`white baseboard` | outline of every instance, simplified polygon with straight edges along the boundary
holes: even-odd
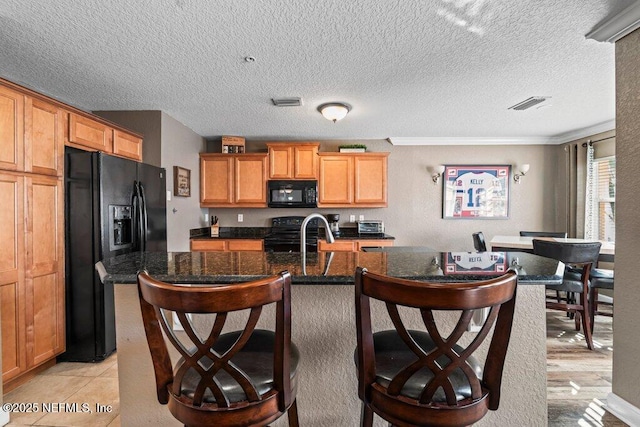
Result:
[[[10,419],[9,413],[4,411],[5,410],[0,409],[0,426],[3,426],[9,423]]]
[[[640,426],[640,407],[639,409],[613,393],[609,393],[607,397],[607,403],[605,407],[606,410],[618,418],[631,426]]]

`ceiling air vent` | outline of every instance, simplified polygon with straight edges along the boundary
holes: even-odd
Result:
[[[543,102],[547,99],[551,97],[548,96],[534,96],[536,97],[531,97],[523,101],[508,108],[509,109],[517,110],[519,111],[528,109]]]
[[[302,104],[302,99],[298,97],[294,97],[296,98],[272,98],[272,101],[275,106],[282,107],[292,107],[301,106]]]

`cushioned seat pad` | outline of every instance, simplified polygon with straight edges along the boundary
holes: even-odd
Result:
[[[409,349],[395,330],[390,330],[374,333],[374,345],[376,357],[376,371],[377,375],[376,382],[385,387],[389,385],[391,380],[405,367],[417,360],[417,356]],[[417,400],[428,382],[435,377],[429,368],[423,368],[412,376],[407,382],[401,391],[402,395]],[[459,367],[450,376],[458,400],[471,397],[471,390],[466,376]],[[426,332],[411,330],[410,334],[419,345],[427,352],[437,347]],[[482,367],[472,356],[466,360],[479,379],[482,375]],[[439,388],[436,392],[433,399],[434,402],[445,402],[446,398],[443,389]],[[441,356],[436,360],[443,368],[450,363],[449,357]],[[456,345],[453,349],[460,354],[464,349]]]
[[[273,389],[273,353],[275,338],[275,332],[264,330],[255,330],[242,350],[232,357],[231,362],[247,374],[253,382],[259,394],[263,394]],[[216,374],[215,378],[225,393],[230,402],[239,402],[247,399],[241,386],[225,371],[221,370]],[[193,398],[195,389],[201,378],[195,369],[190,368],[185,375],[181,387],[181,394]],[[220,356],[235,343],[242,332],[239,331],[221,335],[213,348]],[[292,342],[291,351],[291,377],[294,381],[299,359],[299,352],[296,346]],[[208,388],[204,396],[204,402],[215,403],[215,398]],[[209,358],[204,357],[200,361],[205,370],[213,364]],[[175,370],[185,362],[181,357],[176,364]]]

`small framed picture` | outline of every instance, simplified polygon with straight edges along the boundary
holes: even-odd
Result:
[[[191,194],[190,171],[189,169],[183,168],[178,166],[174,166],[174,196],[186,197],[190,197]]]

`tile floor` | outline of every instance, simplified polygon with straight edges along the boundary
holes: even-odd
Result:
[[[567,319],[563,312],[547,311],[548,388],[549,426],[558,427],[570,426],[593,427],[621,427],[626,425],[603,409],[607,395],[611,390],[612,348],[613,324],[611,318],[597,317],[594,338],[597,347],[593,352],[587,349],[582,335],[573,329],[573,320]],[[92,413],[69,412],[26,414],[12,414],[9,426],[77,426],[110,427],[120,426],[119,411],[117,356],[113,355],[100,364],[61,363],[38,375],[31,381],[6,394],[3,402],[89,403]],[[95,403],[112,406],[112,412],[95,413]]]
[[[4,402],[19,403],[31,402],[40,404],[38,413],[11,413],[9,426],[71,426],[120,427],[117,356],[115,354],[100,363],[60,363],[38,375],[32,380],[4,395]],[[96,404],[101,404],[103,408],[111,407],[110,411],[104,408],[102,412],[97,411]],[[48,404],[48,408],[42,407],[42,403]]]

